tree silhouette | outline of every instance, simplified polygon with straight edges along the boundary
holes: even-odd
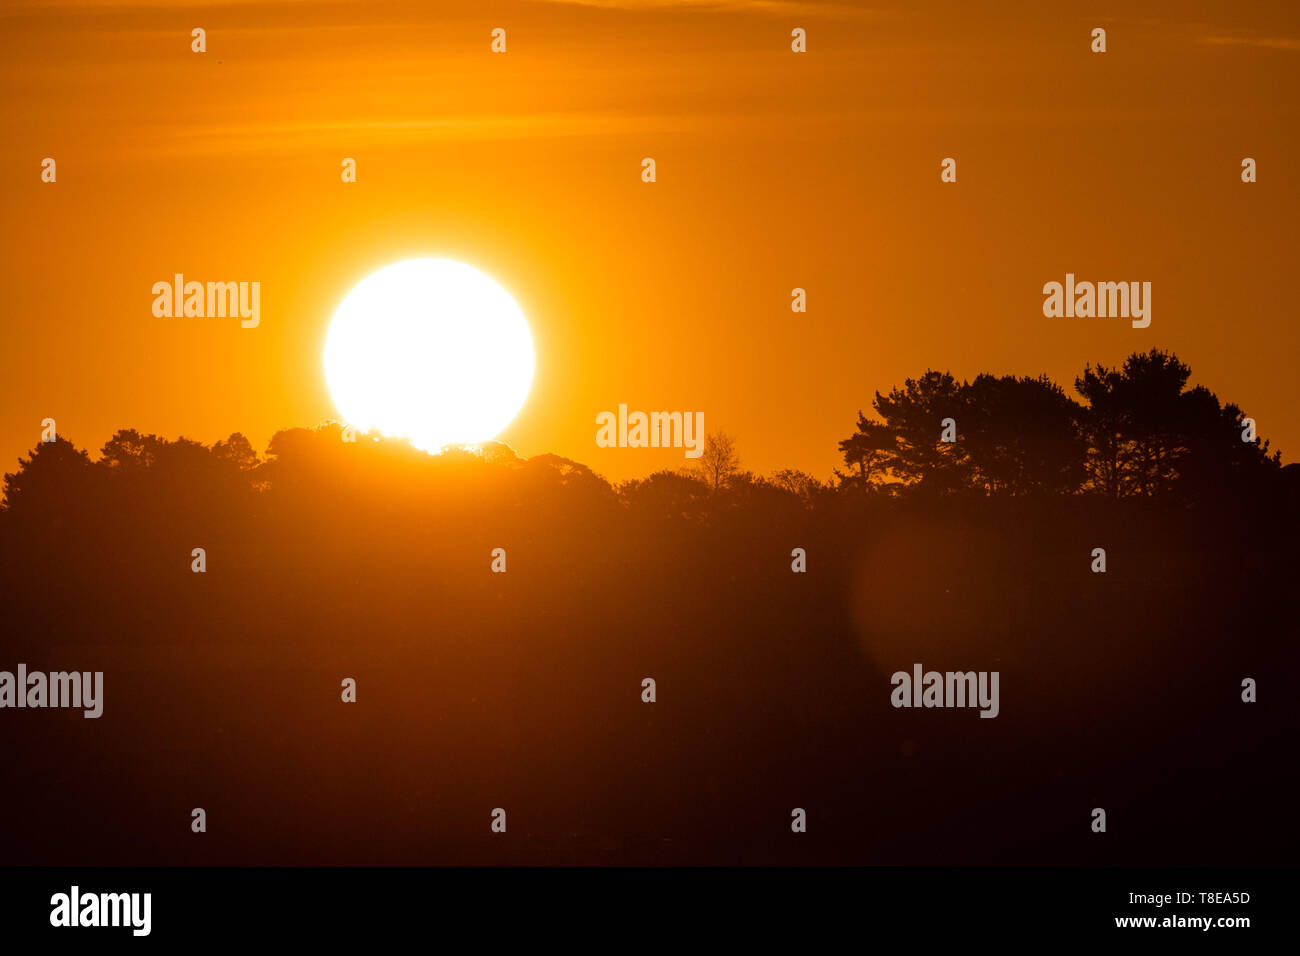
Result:
[[[696,466],[715,493],[721,489],[738,470],[739,460],[735,448],[734,438],[723,431],[708,434],[701,456],[697,460]]]
[[[90,486],[92,466],[87,452],[75,448],[71,442],[60,436],[53,441],[39,443],[27,458],[20,458],[18,471],[4,474],[4,499],[7,509],[17,514],[43,516],[58,521],[59,511],[82,504]]]
[[[975,487],[991,494],[1072,493],[1080,483],[1086,448],[1079,432],[1080,407],[1044,375],[1037,378],[995,377],[983,373],[962,389],[962,409],[958,417],[960,437],[970,468],[968,477]]]
[[[1129,486],[1134,494],[1151,496],[1168,490],[1178,475],[1179,462],[1186,455],[1187,409],[1183,391],[1190,376],[1190,368],[1170,354],[1153,349],[1147,353],[1136,353],[1125,360],[1118,378],[1114,379],[1123,422],[1127,425],[1124,458]]]
[[[882,483],[887,478],[887,470],[897,446],[896,434],[885,424],[869,419],[859,410],[857,428],[853,435],[838,444],[846,465],[857,468],[857,473],[846,475],[837,471],[836,476],[842,484],[867,489]]]
[[[956,418],[960,435],[964,387],[949,374],[930,370],[917,379],[907,379],[902,388],[894,388],[886,395],[876,392],[873,406],[894,438],[895,443],[886,465],[891,474],[925,492],[933,494],[945,494],[960,490],[967,479],[966,453],[961,444],[941,442],[942,422],[944,418]]]
[[[1130,427],[1123,404],[1120,371],[1103,367],[1094,369],[1089,365],[1075,383],[1076,390],[1088,403],[1081,420],[1082,432],[1088,447],[1085,464],[1086,489],[1110,499],[1118,499],[1125,494],[1129,483],[1128,472],[1131,454],[1127,438]]]
[[[229,463],[242,472],[251,472],[258,466],[259,462],[256,452],[247,438],[241,433],[236,432],[224,440],[218,441],[213,447],[213,454],[218,460]]]
[[[711,492],[715,490],[709,483],[693,474],[665,470],[654,473],[642,480],[632,479],[618,486],[619,496],[625,501],[630,512],[636,517],[660,520],[700,519],[707,513]]]
[[[1268,456],[1268,441],[1242,442],[1243,414],[1235,405],[1221,406],[1218,397],[1203,386],[1185,389],[1192,370],[1172,354],[1154,349],[1129,356],[1119,369],[1088,366],[1074,385],[1088,403],[1081,421],[1089,447],[1086,466],[1088,488],[1107,497],[1156,496],[1178,491],[1185,496],[1209,493],[1211,487],[1234,483],[1248,471],[1276,470],[1280,465],[1279,455]]]
[[[818,497],[826,491],[826,486],[816,478],[802,471],[794,469],[782,469],[773,473],[767,480],[772,485],[779,489],[800,499],[808,504],[814,503]]]
[[[167,442],[153,434],[143,435],[134,429],[121,429],[102,448],[100,454],[100,462],[112,472],[134,473],[146,470],[156,462],[159,452]]]

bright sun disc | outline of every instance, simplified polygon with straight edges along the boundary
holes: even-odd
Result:
[[[400,262],[377,271],[355,286],[339,306],[330,325],[324,352],[325,373],[331,395],[344,421],[359,428],[409,437],[417,447],[433,450],[447,444],[472,444],[494,437],[515,417],[528,393],[534,372],[534,355],[527,320],[507,290],[478,270],[452,260],[425,258]]]

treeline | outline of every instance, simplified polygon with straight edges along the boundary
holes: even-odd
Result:
[[[1182,504],[1203,504],[1249,496],[1294,498],[1296,465],[1285,467],[1237,406],[1222,402],[1204,386],[1187,387],[1190,369],[1171,354],[1155,350],[1131,355],[1119,368],[1089,367],[1073,383],[1079,402],[1047,378],[981,375],[968,382],[933,370],[873,399],[874,418],[860,413],[854,432],[838,444],[846,466],[825,481],[792,468],[761,476],[742,469],[733,438],[713,433],[694,466],[613,485],[578,462],[547,453],[525,460],[499,441],[427,455],[401,440],[350,433],[337,423],[281,431],[273,437],[263,458],[238,432],[211,446],[122,429],[103,446],[97,461],[63,438],[39,445],[4,480],[4,507],[11,521],[89,508],[128,509],[145,503],[177,513],[222,502],[243,512],[259,501],[310,499],[334,489],[344,502],[373,480],[393,501],[434,492],[537,505],[580,505],[590,511],[621,510],[648,518],[701,518],[735,508],[816,508],[836,498],[891,497],[925,500],[940,496],[1089,496],[1108,500],[1158,497]]]
[[[885,394],[875,393],[874,419],[860,413],[855,432],[839,444],[849,471],[838,478],[842,485],[889,492],[972,493],[993,495],[1090,494],[1112,499],[1174,495],[1190,502],[1256,488],[1273,481],[1281,470],[1280,457],[1235,404],[1224,404],[1204,386],[1186,388],[1192,370],[1170,353],[1155,350],[1131,355],[1119,368],[1089,367],[1073,382],[1080,403],[1047,377],[981,376],[960,383],[949,374],[930,371]]]

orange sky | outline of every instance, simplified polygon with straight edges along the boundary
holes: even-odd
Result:
[[[528,404],[502,436],[526,456],[555,451],[619,480],[686,463],[680,450],[598,449],[595,415],[616,408],[704,411],[706,427],[734,433],[744,465],[761,472],[792,466],[826,477],[871,395],[934,366],[957,374],[1046,372],[1067,387],[1086,362],[1113,364],[1135,349],[1172,348],[1221,399],[1238,403],[1290,462],[1299,447],[1296,323],[1287,299],[1295,274],[1300,5],[1176,3],[1084,4],[696,2],[218,2],[202,5],[8,0],[0,13],[5,118],[0,183],[7,233],[0,471],[39,441],[42,418],[93,454],[119,426],[212,442],[239,429],[261,450],[274,431],[334,417],[320,359],[331,312],[352,285],[381,265],[421,255],[453,257],[485,271],[512,292],[531,321],[538,366]],[[1069,272],[1082,279],[1151,281],[1153,324],[1142,331],[1122,320],[1043,318],[1041,285]],[[202,281],[261,281],[262,323],[153,317],[151,285],[178,272]],[[808,29],[808,54],[789,52],[792,27]],[[356,157],[359,183],[340,183],[341,158]],[[1259,161],[1259,183],[1240,183],[1243,156]],[[958,159],[958,183],[939,182],[942,157]],[[1091,54],[1089,31],[1107,28],[1109,52]],[[208,29],[208,53],[190,53],[192,27]],[[808,314],[790,312],[790,290],[808,289]],[[657,159],[658,183],[640,182],[641,157]],[[507,29],[508,53],[491,54],[489,32]],[[58,160],[58,183],[39,181],[44,156]]]

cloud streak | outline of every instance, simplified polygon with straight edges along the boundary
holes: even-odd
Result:
[[[1246,46],[1293,51],[1300,51],[1300,38],[1286,37],[1274,37],[1209,35],[1200,37],[1199,42],[1210,45],[1229,46]]]
[[[814,16],[839,16],[860,15],[866,12],[859,4],[828,2],[798,2],[794,0],[533,0],[539,2],[634,12],[676,12],[680,11],[762,13],[777,15],[800,14]]]

